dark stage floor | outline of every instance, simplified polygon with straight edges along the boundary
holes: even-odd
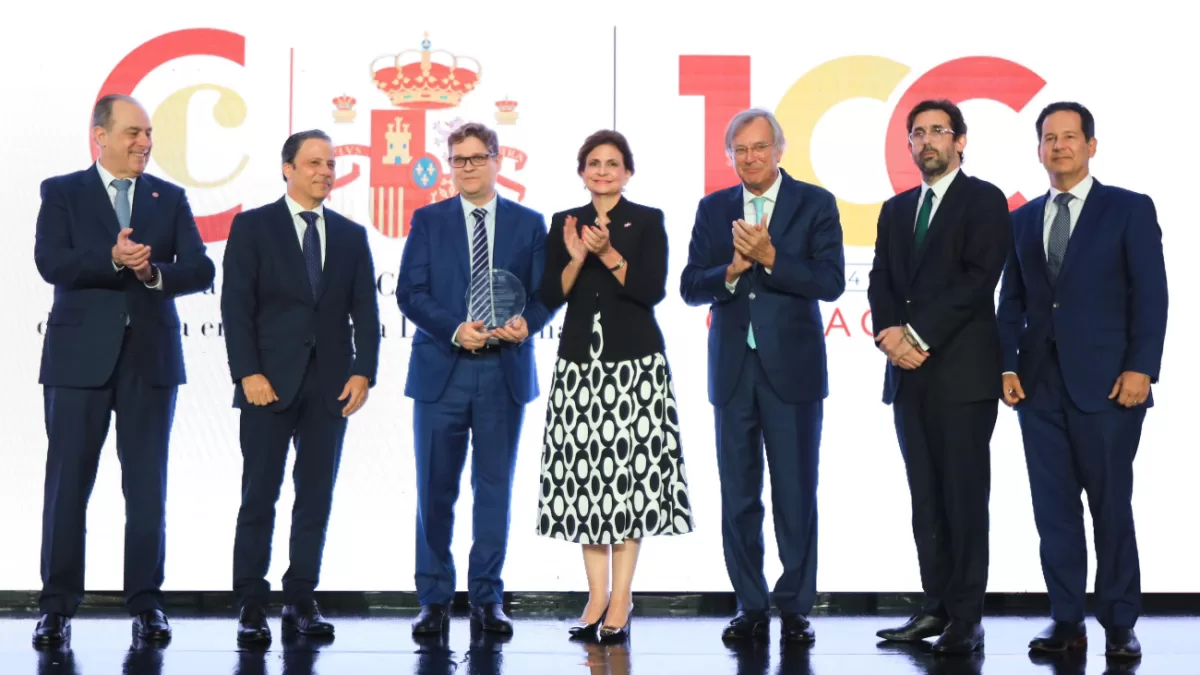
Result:
[[[29,640],[37,618],[28,613],[0,615],[0,673],[171,675],[281,675],[364,675],[375,673],[554,675],[586,674],[765,674],[878,675],[929,673],[947,674],[1087,674],[1140,672],[1144,675],[1200,673],[1200,619],[1193,617],[1146,617],[1136,627],[1145,652],[1141,662],[1130,665],[1107,661],[1103,654],[1103,631],[1091,620],[1088,626],[1091,643],[1084,658],[1046,662],[1031,660],[1026,643],[1045,623],[1044,617],[990,617],[985,619],[986,649],[976,658],[934,657],[926,649],[878,646],[875,630],[897,622],[897,617],[813,617],[818,642],[808,648],[781,645],[777,618],[770,642],[734,647],[724,645],[719,636],[727,617],[677,617],[635,616],[629,641],[623,646],[602,646],[568,642],[566,630],[573,617],[553,618],[516,616],[515,636],[504,642],[472,632],[465,616],[456,616],[446,639],[416,643],[408,630],[413,611],[386,615],[354,616],[327,614],[337,627],[337,638],[330,644],[311,644],[282,638],[277,613],[271,622],[275,642],[265,651],[238,650],[234,636],[236,621],[232,616],[172,616],[174,640],[163,649],[142,649],[131,643],[130,619],[121,615],[84,613],[74,620],[70,648],[38,652]]]

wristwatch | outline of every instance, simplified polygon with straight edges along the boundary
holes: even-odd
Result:
[[[617,271],[623,268],[626,264],[626,259],[622,258],[615,266],[607,268],[611,271]]]

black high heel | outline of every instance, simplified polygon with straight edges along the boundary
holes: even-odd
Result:
[[[600,643],[621,642],[628,639],[630,633],[634,609],[634,605],[631,603],[628,617],[624,626],[618,627],[607,625],[601,625],[597,632],[597,638]]]
[[[607,606],[600,618],[594,623],[590,624],[580,621],[572,625],[569,629],[569,633],[572,638],[582,637],[593,634],[600,628],[607,615],[608,609]]]

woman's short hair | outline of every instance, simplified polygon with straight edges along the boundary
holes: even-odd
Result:
[[[621,153],[624,166],[630,173],[634,173],[634,159],[628,142],[622,134],[614,130],[601,130],[590,135],[584,142],[578,153],[578,173],[584,173],[588,155],[595,149],[603,145],[612,145]]]

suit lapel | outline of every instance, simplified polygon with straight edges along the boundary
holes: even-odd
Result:
[[[111,234],[114,240],[119,235],[120,229],[112,201],[109,196],[107,188],[102,182],[97,168],[94,166],[84,172],[83,180],[86,204],[89,210],[93,211],[100,222]]]
[[[1107,206],[1107,191],[1098,181],[1094,181],[1085,201],[1079,217],[1069,239],[1067,248],[1059,274],[1060,278],[1068,272],[1073,261],[1080,255],[1079,250],[1086,247],[1098,231],[1100,217]]]
[[[319,302],[330,285],[332,276],[345,266],[340,264],[346,247],[347,227],[343,217],[325,207],[324,211],[325,231],[325,256],[316,301]],[[305,272],[307,281],[307,269]]]
[[[461,200],[461,196],[456,195],[444,201],[444,210],[442,216],[443,241],[447,243],[447,254],[454,257],[465,285],[469,287],[470,281],[470,261],[471,255],[466,226]]]
[[[798,190],[793,179],[785,173],[783,169],[779,169],[781,182],[774,210],[771,216],[768,231],[773,240],[781,240],[792,221],[795,213],[799,206],[799,199]]]
[[[1049,271],[1046,256],[1044,238],[1045,211],[1048,201],[1048,193],[1042,195],[1035,200],[1033,208],[1027,211],[1030,215],[1020,232],[1021,238],[1020,245],[1026,248],[1026,254],[1033,262],[1041,279],[1050,287]]]
[[[913,245],[915,222],[920,191],[919,187],[910,190],[898,201],[892,236],[902,272],[902,279],[911,280],[916,261]]]
[[[308,277],[301,246],[298,238],[294,220],[285,200],[282,198],[274,205],[270,219],[271,235],[270,240],[278,243],[276,250],[282,261],[285,274],[284,284],[300,298],[311,304],[315,304]],[[327,222],[326,231],[330,229]]]
[[[140,242],[144,241],[147,232],[156,221],[158,195],[153,180],[143,175],[137,179],[131,210],[130,226],[133,231],[131,238],[135,241]]]
[[[512,212],[510,207],[503,198],[497,197],[491,261],[491,267],[498,269],[509,269],[505,264],[509,261],[514,237],[513,227],[511,222]]]

